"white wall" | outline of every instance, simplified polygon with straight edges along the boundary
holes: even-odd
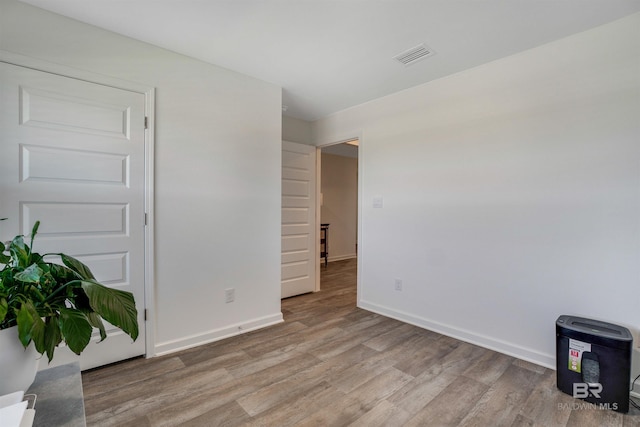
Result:
[[[357,170],[357,158],[341,156],[327,153],[323,150],[321,158],[321,191],[322,195],[321,216],[321,223],[330,223],[329,231],[328,260],[333,261],[352,258],[356,257],[357,229],[357,199],[358,193]]]
[[[313,124],[316,145],[360,135],[362,201],[359,292],[360,306],[548,366],[555,366],[555,318],[564,313],[600,319],[629,327],[637,338],[640,315],[640,121],[640,14],[332,115]],[[374,196],[383,196],[383,209],[372,208]],[[403,279],[403,291],[394,290],[394,278]]]
[[[296,142],[302,144],[313,145],[311,123],[304,120],[294,118],[282,115],[282,139],[286,141]]]
[[[0,0],[0,49],[113,77],[146,84],[156,88],[155,202],[156,351],[165,352],[215,339],[239,330],[280,321],[280,230],[281,88],[41,10],[13,0]],[[236,302],[224,304],[224,288],[236,287]]]

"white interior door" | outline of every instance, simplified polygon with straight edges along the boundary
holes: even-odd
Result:
[[[319,260],[317,250],[316,197],[316,147],[283,141],[282,158],[282,298],[316,291],[316,273],[318,269]]]
[[[35,244],[37,253],[64,252],[87,264],[102,284],[132,292],[135,297],[139,315],[140,336],[135,343],[125,334],[107,324],[109,337],[102,343],[91,342],[80,358],[81,369],[86,369],[144,354],[145,350],[144,304],[144,256],[145,98],[143,94],[73,79],[0,62],[0,216],[9,218],[0,225],[0,240],[8,240],[17,234],[29,234],[35,221],[40,220],[41,226]],[[52,365],[58,365],[78,358],[66,348],[57,348]],[[100,339],[96,332],[93,342]]]

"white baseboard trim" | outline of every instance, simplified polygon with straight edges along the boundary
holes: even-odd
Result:
[[[340,255],[336,256],[329,256],[327,259],[328,262],[331,262],[345,260],[350,259],[357,258],[357,254],[353,253],[353,254]]]
[[[272,315],[254,319],[240,323],[229,325],[224,327],[199,334],[193,335],[175,340],[163,342],[155,346],[155,352],[154,356],[160,356],[195,347],[238,335],[280,323],[284,321],[282,313],[278,313]]]
[[[527,361],[554,370],[556,369],[555,355],[545,354],[532,349],[523,347],[490,337],[482,335],[427,319],[404,312],[398,311],[376,304],[360,300],[357,307],[379,314],[460,340]]]

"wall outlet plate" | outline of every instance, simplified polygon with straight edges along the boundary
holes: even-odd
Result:
[[[234,301],[235,299],[235,289],[233,288],[228,288],[230,289],[225,289],[225,303],[229,303]]]

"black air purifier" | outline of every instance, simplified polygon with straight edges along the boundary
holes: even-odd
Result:
[[[625,413],[629,411],[629,390],[633,337],[627,328],[604,322],[579,317],[563,315],[556,320],[556,341],[557,387],[563,392],[593,404],[602,409],[608,409]]]

